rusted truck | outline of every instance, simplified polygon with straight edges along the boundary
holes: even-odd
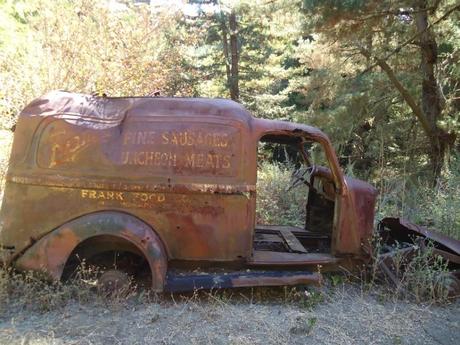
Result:
[[[369,241],[373,231],[376,189],[366,182],[344,176],[330,140],[320,129],[301,124],[255,118],[239,104],[230,100],[150,97],[100,97],[56,91],[34,100],[21,112],[16,127],[0,215],[2,260],[18,269],[41,272],[50,279],[59,280],[68,277],[82,261],[102,266],[100,280],[103,285],[114,286],[127,277],[145,279],[154,291],[180,291],[208,288],[318,283],[321,278],[320,271],[355,266],[369,259]],[[303,227],[256,224],[256,218],[258,147],[259,142],[278,143],[296,152],[301,158],[289,187],[308,189]],[[326,166],[315,165],[306,148],[316,144],[325,156]]]

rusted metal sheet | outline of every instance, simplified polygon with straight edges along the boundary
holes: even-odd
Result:
[[[402,269],[417,255],[421,252],[429,250],[430,256],[440,256],[447,264],[450,271],[450,275],[449,296],[460,296],[460,241],[449,237],[435,230],[431,230],[425,227],[410,222],[402,218],[394,218],[388,217],[383,219],[379,224],[379,231],[382,238],[382,243],[386,245],[393,246],[385,253],[380,255],[378,264],[381,270],[390,280],[395,286],[399,286],[399,279],[396,273],[396,260]],[[428,240],[431,248],[427,249]]]
[[[295,266],[318,265],[335,264],[339,262],[339,259],[329,254],[319,253],[311,253],[303,254],[281,252],[269,251],[254,251],[253,255],[249,263],[250,265],[257,266],[283,266],[290,265]]]
[[[165,290],[171,292],[179,292],[206,289],[245,287],[264,286],[273,286],[292,285],[309,284],[320,285],[322,281],[321,275],[315,272],[303,271],[252,271],[248,270],[243,272],[217,273],[189,274],[181,275],[172,273],[168,275]]]
[[[100,212],[87,215],[74,220],[50,233],[36,243],[17,260],[16,268],[46,273],[51,280],[60,280],[66,262],[75,248],[89,238],[103,236],[119,237],[134,245],[137,250],[147,259],[151,271],[152,281],[152,289],[156,291],[163,291],[167,266],[167,256],[161,240],[148,225],[136,218],[127,214],[112,212]]]
[[[436,246],[440,246],[440,249],[444,248],[444,250],[449,252],[454,255],[460,256],[460,241],[445,235],[438,231],[429,229],[425,227],[410,222],[403,218],[396,218],[388,217],[381,220],[380,224],[382,236],[386,236],[394,241],[405,242],[409,242],[413,241],[415,237],[422,237],[432,241]]]
[[[341,257],[355,257],[361,259],[368,255],[363,249],[372,234],[376,190],[367,183],[344,177],[329,137],[316,128],[300,124],[254,118],[240,105],[229,100],[146,97],[107,98],[63,92],[51,92],[28,105],[20,114],[15,133],[1,212],[2,231],[0,241],[7,250],[6,262],[16,262],[18,267],[45,270],[55,278],[60,276],[65,259],[77,242],[89,235],[85,230],[68,230],[70,225],[94,213],[111,212],[109,218],[128,214],[147,225],[164,248],[163,270],[166,262],[177,261],[230,263],[242,266],[260,263],[290,265],[330,263]],[[331,247],[328,253],[304,253],[294,237],[290,239],[300,253],[258,253],[253,247],[255,216],[258,142],[263,136],[280,137],[316,142],[322,146],[328,161],[328,168],[318,167],[313,177],[328,187],[319,192],[333,200]],[[128,235],[120,232],[115,234],[128,240]]]

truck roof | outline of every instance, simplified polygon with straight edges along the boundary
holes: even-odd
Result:
[[[241,105],[233,101],[224,99],[165,97],[102,97],[84,94],[73,93],[62,91],[52,91],[32,101],[21,113],[21,116],[35,116],[74,115],[108,121],[120,121],[127,117],[162,116],[207,116],[220,117],[242,121],[247,123],[252,120],[252,115]]]

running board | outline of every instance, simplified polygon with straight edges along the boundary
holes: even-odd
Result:
[[[182,274],[177,274],[169,271],[166,280],[165,291],[170,292],[180,292],[207,289],[266,286],[278,286],[291,285],[310,284],[319,285],[322,280],[321,274],[315,272],[303,271],[275,271],[247,270],[225,273]]]
[[[285,266],[302,265],[300,266],[309,265],[319,265],[336,264],[339,260],[335,257],[329,254],[325,253],[298,253],[280,252],[270,251],[254,250],[252,256],[247,264],[253,266]]]

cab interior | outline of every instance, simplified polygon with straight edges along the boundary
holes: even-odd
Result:
[[[334,260],[331,255],[331,239],[333,231],[336,191],[336,187],[333,180],[327,175],[328,165],[320,145],[297,135],[278,135],[266,135],[261,138],[258,147],[258,166],[256,212],[256,225],[254,233],[252,263],[257,265],[326,264]],[[270,188],[281,195],[275,196],[271,199],[267,192]],[[264,216],[266,209],[271,209],[271,217]],[[274,205],[280,198],[284,204],[280,205]],[[272,169],[272,174],[265,171]]]

